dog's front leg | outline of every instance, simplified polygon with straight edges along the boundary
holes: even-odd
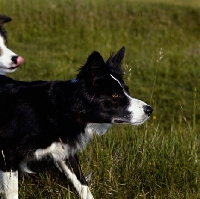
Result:
[[[67,177],[72,183],[74,187],[78,193],[81,199],[94,199],[88,186],[88,184],[86,180],[81,171],[78,160],[77,156],[74,157],[70,156],[68,160],[63,161],[59,161],[57,162],[59,166],[60,166]]]
[[[18,171],[16,170],[17,171],[13,171],[11,170],[10,172],[6,171],[7,172],[0,170],[0,191],[2,194],[2,198],[5,199],[18,199]]]

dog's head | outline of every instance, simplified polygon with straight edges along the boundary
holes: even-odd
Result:
[[[12,19],[4,15],[0,15],[0,74],[4,74],[8,72],[14,72],[17,68],[17,67],[21,65],[24,61],[23,57],[19,56],[15,53],[11,51],[11,50],[7,48],[7,41],[6,32],[4,28],[3,29],[3,24],[8,22]]]
[[[85,65],[81,68],[79,73],[77,76],[77,81],[82,81],[84,86],[83,89],[86,94],[86,99],[87,97],[91,104],[91,110],[90,115],[89,122],[96,123],[127,123],[135,125],[141,124],[149,118],[153,110],[149,105],[142,101],[131,97],[129,93],[128,88],[123,80],[123,72],[121,67],[121,63],[124,56],[125,50],[124,46],[114,55],[110,56],[110,57],[105,63],[102,57],[99,53],[95,51],[89,56]]]

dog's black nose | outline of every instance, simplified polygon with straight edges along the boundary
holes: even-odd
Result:
[[[145,113],[149,116],[150,116],[153,111],[153,108],[152,107],[148,105],[144,105],[143,108]]]
[[[11,59],[15,65],[16,63],[17,65],[17,60],[18,56],[16,55],[14,57],[13,55]]]

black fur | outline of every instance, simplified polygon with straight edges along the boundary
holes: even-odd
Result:
[[[65,143],[73,147],[79,138],[80,133],[83,133],[87,123],[111,123],[110,116],[116,114],[123,109],[128,102],[122,93],[118,100],[112,98],[113,93],[122,91],[118,83],[110,77],[113,66],[106,64],[101,56],[98,52],[93,52],[88,59],[86,64],[81,68],[76,80],[68,81],[61,81],[47,82],[43,81],[33,82],[24,82],[16,81],[4,76],[0,78],[0,83],[5,84],[6,80],[8,81],[6,86],[0,88],[0,150],[3,150],[6,158],[6,169],[3,161],[0,168],[4,170],[9,169],[15,170],[20,161],[27,156],[31,157],[36,150],[40,148],[47,148],[53,142],[59,142],[59,137]],[[14,161],[16,165],[9,167]],[[124,85],[123,80],[119,81]],[[109,85],[109,89],[105,88]],[[118,67],[116,64],[114,67]]]
[[[72,151],[76,146],[82,142],[87,124],[92,123],[111,123],[126,122],[130,120],[130,113],[126,109],[129,105],[129,101],[124,92],[128,93],[128,87],[124,84],[123,77],[123,73],[121,67],[121,62],[124,56],[125,48],[123,47],[116,55],[112,55],[106,63],[98,52],[94,51],[88,58],[86,64],[82,66],[76,78],[68,81],[47,81],[25,82],[12,80],[11,78],[0,76],[0,150],[5,155],[0,155],[0,170],[5,171],[16,171],[21,161],[32,158],[36,149],[45,149],[55,142],[60,142],[69,146]],[[86,180],[79,169],[79,164],[76,155],[69,152],[68,159],[64,161],[67,166],[71,165],[75,174],[83,185],[87,184]],[[114,121],[113,118],[118,118],[119,116],[123,119]],[[116,81],[113,77],[118,77]]]
[[[6,42],[7,42],[7,35],[5,29],[3,28],[3,24],[8,22],[12,20],[10,17],[0,14],[0,34],[4,37]]]

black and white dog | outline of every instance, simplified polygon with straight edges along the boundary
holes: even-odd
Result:
[[[92,139],[95,134],[99,135],[103,134],[114,124],[122,123],[127,124],[137,125],[141,124],[148,119],[153,110],[150,106],[143,102],[130,96],[128,89],[123,80],[123,72],[121,68],[121,63],[124,56],[125,48],[122,47],[117,54],[113,55],[105,62],[100,54],[95,51],[89,56],[86,63],[81,68],[76,78],[68,81],[52,81],[24,82],[14,81],[6,85],[0,89],[0,173],[0,187],[4,198],[9,199],[18,199],[18,171],[19,167],[27,172],[31,172],[27,167],[27,162],[31,160],[40,160],[48,156],[52,158],[57,166],[61,169],[72,183],[81,199],[92,199],[93,197],[91,193],[86,180],[81,172],[76,154],[80,150]]]
[[[0,13],[0,75],[5,75],[5,73],[7,73],[14,72],[17,68],[19,66],[23,63],[24,60],[23,57],[19,56],[15,53],[9,49],[8,50],[6,43],[7,45],[7,41],[6,32],[4,28],[3,29],[3,24],[8,22],[11,21],[11,18],[7,17],[8,16],[2,15]]]

